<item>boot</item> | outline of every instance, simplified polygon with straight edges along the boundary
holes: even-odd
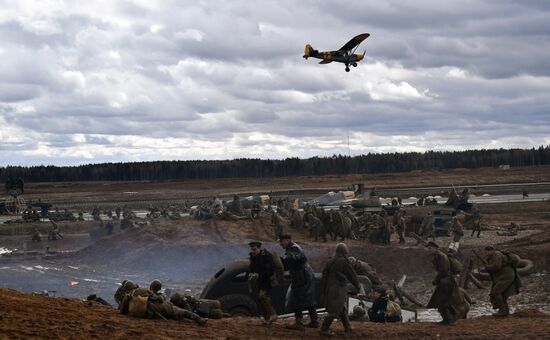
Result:
[[[310,321],[306,326],[306,327],[311,328],[319,328],[319,323],[317,314],[315,309],[309,311]]]
[[[500,317],[504,317],[509,315],[509,310],[506,301],[500,296],[496,297],[494,297],[494,305],[496,305],[498,309],[498,312],[493,314],[493,316]]]
[[[201,317],[197,314],[187,310],[184,310],[184,316],[194,321],[198,324],[202,326],[203,326],[207,323],[208,319],[206,318]]]
[[[303,319],[296,319],[294,324],[285,326],[286,329],[304,331],[305,329],[305,327],[303,323]]]
[[[321,328],[320,333],[320,334],[324,336],[331,337],[335,335],[335,334],[332,330],[328,329],[325,330]]]
[[[321,326],[321,331],[320,329],[321,334],[327,336],[331,336],[335,334],[330,330],[330,327],[334,319],[333,315],[327,314],[324,319]]]
[[[342,315],[341,320],[343,326],[346,334],[348,335],[352,333],[352,327],[348,317],[347,312]]]

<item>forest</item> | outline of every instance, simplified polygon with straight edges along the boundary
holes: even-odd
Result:
[[[89,164],[74,166],[64,166],[44,165],[27,167],[17,166],[0,167],[0,179],[4,182],[10,179],[21,178],[26,182],[97,181],[177,180],[231,178],[257,178],[268,177],[333,175],[402,172],[417,170],[438,170],[458,168],[496,167],[500,165],[521,166],[533,166],[550,164],[550,145],[527,149],[488,149],[457,151],[441,151],[390,153],[372,153],[354,156],[336,155],[325,157],[273,159],[252,159],[248,158],[228,160],[182,160]]]

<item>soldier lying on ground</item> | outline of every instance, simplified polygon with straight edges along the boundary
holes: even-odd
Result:
[[[394,322],[398,322],[402,321],[401,308],[399,304],[391,299],[385,287],[378,288],[378,296],[374,301],[372,307],[368,309],[368,315],[370,321],[379,323]]]
[[[205,325],[207,320],[188,310],[183,309],[176,306],[165,298],[162,294],[153,292],[153,290],[139,287],[131,281],[126,281],[123,286],[123,296],[119,304],[119,309],[120,313],[141,318],[147,318],[154,319],[158,318],[180,320],[187,318],[193,320],[200,325]],[[115,299],[120,297],[118,289],[115,295]]]
[[[354,257],[349,257],[348,259],[350,263],[355,271],[357,275],[362,275],[367,277],[371,282],[373,286],[373,289],[377,289],[383,285],[383,283],[379,277],[374,267],[365,261],[358,260]]]

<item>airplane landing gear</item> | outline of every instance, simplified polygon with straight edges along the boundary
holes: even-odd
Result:
[[[357,67],[357,62],[353,62],[352,65],[353,67]]]
[[[346,63],[345,66],[346,66],[345,70],[346,72],[350,72],[349,64]]]

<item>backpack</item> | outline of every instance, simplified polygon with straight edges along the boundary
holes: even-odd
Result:
[[[130,299],[128,307],[128,313],[129,315],[142,318],[147,316],[148,298],[149,297],[137,295],[132,292],[130,294],[129,292]]]
[[[503,252],[505,251],[501,252],[507,257],[508,261],[508,265],[509,265],[513,268],[517,268],[519,264],[520,260],[520,257],[516,254],[508,252]]]
[[[402,316],[401,315],[401,308],[399,304],[391,300],[388,300],[387,306],[386,309],[386,317]]]

